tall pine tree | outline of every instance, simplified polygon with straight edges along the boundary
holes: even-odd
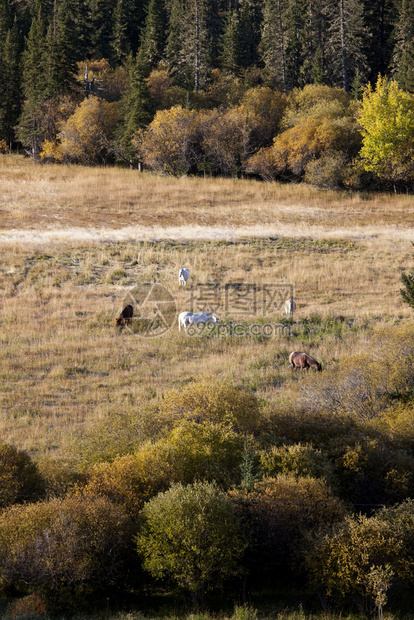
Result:
[[[46,59],[45,25],[43,20],[41,8],[39,7],[37,16],[33,18],[23,54],[23,92],[24,102],[21,116],[19,120],[17,136],[19,140],[29,149],[32,156],[36,157],[39,153],[42,133],[41,120],[39,112],[40,107],[47,97],[48,82],[47,78]]]
[[[264,66],[263,70],[266,82],[285,91],[287,90],[286,49],[286,24],[285,17],[287,0],[264,0],[263,19],[261,33],[261,59]]]
[[[367,62],[365,52],[368,33],[365,25],[362,0],[328,0],[326,7],[326,17],[328,24],[327,61],[328,82],[334,86],[341,86],[348,92],[355,77],[364,79],[367,73]]]
[[[138,54],[135,61],[130,62],[130,79],[128,87],[121,106],[124,111],[124,118],[123,131],[120,142],[122,150],[132,164],[137,151],[132,144],[132,139],[137,130],[146,127],[152,120],[154,113],[145,78],[144,72],[140,63],[140,58]]]
[[[21,105],[20,62],[19,41],[18,30],[16,20],[13,27],[7,31],[4,40],[0,45],[0,54],[2,61],[0,64],[0,140],[4,138],[11,148],[15,135],[15,126],[20,115]]]
[[[222,68],[229,73],[235,75],[237,74],[240,67],[241,50],[239,41],[240,37],[240,23],[237,9],[232,9],[227,12],[224,24],[224,30],[220,40],[220,63]]]
[[[414,3],[409,0],[401,0],[401,4],[399,8],[398,19],[395,29],[395,44],[392,62],[392,69],[393,75],[402,89],[410,92],[414,92]]]
[[[150,0],[147,11],[144,28],[141,36],[140,55],[140,61],[149,71],[157,66],[159,62],[163,59],[166,45],[167,31],[167,14],[163,0]]]

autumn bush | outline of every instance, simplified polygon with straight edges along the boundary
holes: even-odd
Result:
[[[346,164],[357,155],[361,145],[361,137],[358,124],[355,118],[355,110],[347,94],[339,89],[323,86],[309,85],[301,90],[296,88],[288,97],[285,111],[280,126],[282,131],[275,136],[272,146],[257,152],[247,162],[246,171],[259,176],[266,180],[273,180],[279,177],[301,179],[308,170],[308,181],[324,187],[338,187],[346,176]]]
[[[305,535],[342,520],[346,512],[344,504],[335,495],[323,479],[318,479],[307,476],[298,477],[293,474],[280,474],[273,478],[266,478],[256,483],[251,490],[233,491],[229,492],[229,496],[234,502],[238,512],[247,522],[250,533],[250,538],[254,543],[250,550],[250,561],[259,575],[282,565],[285,569],[290,569],[300,563],[301,552]]]
[[[0,444],[0,509],[15,503],[20,503],[30,501],[38,501],[45,493],[45,484],[37,466],[25,452],[17,450],[15,447],[5,444]]]
[[[249,439],[217,424],[207,423],[202,424],[188,420],[184,420],[162,439],[155,442],[146,442],[136,453],[116,458],[111,462],[96,464],[85,473],[86,483],[75,491],[82,496],[102,495],[121,505],[126,512],[136,519],[144,504],[160,492],[167,490],[174,483],[190,484],[198,480],[210,481],[225,489],[241,481],[241,466],[245,452],[249,445]]]
[[[143,563],[144,569],[156,578],[168,579],[186,591],[191,593],[195,601],[202,602],[205,592],[212,589],[217,590],[230,578],[241,573],[241,561],[246,545],[246,539],[231,502],[226,497],[214,483],[197,482],[191,485],[184,486],[180,484],[175,485],[146,504],[142,513],[142,520],[137,539],[137,547]]]
[[[343,523],[333,529],[331,533],[321,534],[307,551],[307,567],[314,586],[318,588],[324,588],[328,595],[339,595],[349,600],[357,596],[362,604],[366,598],[370,599],[373,607],[377,605],[379,595],[385,595],[394,588],[406,591],[413,582],[414,554],[414,507],[412,499],[397,506],[389,508],[384,508],[371,517],[360,515],[346,517]],[[386,601],[386,596],[382,600],[382,607]]]
[[[331,152],[327,151],[318,158],[311,161],[307,164],[305,172],[305,181],[318,187],[333,189],[337,189],[343,186],[344,182],[348,175],[347,162],[345,155],[341,152]]]
[[[263,424],[263,419],[257,397],[248,389],[235,385],[227,378],[207,376],[203,376],[179,389],[173,389],[164,393],[164,397],[160,405],[160,415],[173,426],[184,419],[200,423],[212,423],[226,425],[238,432],[258,433]]]
[[[86,164],[104,163],[111,151],[111,139],[114,133],[118,117],[118,111],[116,102],[110,103],[91,95],[80,103],[66,121],[60,124],[60,130],[57,141],[51,140],[44,142],[40,155],[44,159],[50,159],[58,161],[75,162]]]
[[[35,620],[47,617],[47,604],[44,598],[37,594],[30,594],[20,598],[15,601],[8,604],[7,609],[7,616],[15,620]]]
[[[21,590],[39,588],[58,597],[76,596],[88,592],[100,592],[103,588],[117,584],[122,577],[133,533],[132,523],[121,509],[105,498],[81,498],[55,499],[34,504],[9,507],[0,516],[0,585],[2,589],[17,588]]]
[[[285,444],[281,446],[273,446],[268,449],[260,451],[260,464],[265,476],[271,477],[275,477],[279,474],[293,474],[297,476],[310,476],[316,478],[324,478],[328,481],[332,479],[333,473],[333,467],[327,455],[320,450],[316,449],[311,445],[303,444],[299,444],[287,445]]]
[[[145,164],[151,168],[160,172],[175,175],[183,174],[189,171],[195,163],[194,146],[196,139],[194,118],[196,114],[193,110],[188,110],[177,104],[168,110],[159,110],[150,124],[135,140],[135,144]]]
[[[86,481],[84,485],[78,487],[76,492],[80,497],[97,496],[104,496],[121,506],[131,517],[136,518],[146,502],[156,495],[170,486],[172,480],[171,461],[168,446],[149,443],[143,445],[139,451],[133,454],[117,457],[113,461],[96,464],[85,473]]]

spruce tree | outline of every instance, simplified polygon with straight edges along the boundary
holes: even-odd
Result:
[[[183,0],[172,0],[169,9],[169,21],[166,47],[165,52],[169,73],[173,78],[177,79],[177,83],[181,83],[180,76],[181,73],[180,52],[182,45],[182,20],[184,11],[183,4]]]
[[[285,91],[287,90],[286,57],[286,24],[285,20],[286,6],[286,0],[264,0],[263,19],[261,33],[261,58],[264,66],[263,70],[266,81],[273,86],[280,88]]]
[[[114,14],[114,21],[112,39],[113,58],[119,63],[125,59],[131,51],[131,48],[128,35],[128,15],[126,9],[127,0],[117,0],[116,8]]]
[[[5,139],[7,143],[11,146],[15,138],[15,126],[20,115],[21,101],[20,66],[19,41],[18,31],[16,21],[12,28],[7,31],[4,41],[0,48],[2,61],[0,65],[0,140]]]
[[[240,40],[240,25],[238,13],[236,9],[228,10],[224,24],[224,30],[220,40],[220,60],[222,69],[223,69],[231,74],[236,75],[240,67],[240,60],[241,52],[239,38]]]
[[[155,68],[164,56],[166,42],[167,16],[163,0],[150,0],[147,11],[144,28],[142,33],[140,49],[140,57],[141,63],[144,63],[148,70]]]
[[[365,41],[368,69],[367,77],[370,82],[375,83],[379,74],[384,75],[388,72],[392,59],[394,43],[393,36],[394,29],[398,18],[398,9],[395,0],[362,0],[364,11],[365,21],[369,34]]]
[[[104,58],[111,61],[113,56],[113,49],[112,45],[113,39],[113,29],[114,25],[113,20],[117,3],[117,0],[87,0],[91,17],[91,56],[99,59]]]
[[[263,16],[262,13],[261,1],[257,0],[240,0],[239,18],[240,38],[240,64],[245,68],[258,65],[259,61],[260,29]]]
[[[286,25],[286,77],[287,85],[289,89],[302,85],[302,70],[306,55],[307,29],[307,19],[306,0],[290,0],[285,19]]]
[[[12,13],[9,4],[9,0],[0,0],[0,50],[1,52],[2,45],[5,40],[7,32],[9,31],[12,26]]]
[[[328,0],[326,7],[326,16],[328,24],[327,61],[328,82],[333,86],[341,86],[348,92],[357,72],[362,79],[366,78],[368,68],[365,51],[368,34],[364,19],[362,0]]]
[[[46,99],[48,86],[46,56],[45,29],[41,8],[39,6],[37,16],[33,18],[23,54],[23,93],[24,103],[18,126],[17,137],[29,149],[32,156],[36,157],[39,153],[42,128],[39,113],[39,108]]]
[[[72,11],[71,12],[70,0],[60,0],[59,5],[55,5],[52,20],[48,28],[46,39],[46,59],[48,72],[47,79],[47,98],[55,97],[73,93],[76,88],[77,56],[76,43],[73,38],[73,33],[75,29]]]
[[[401,0],[401,4],[399,9],[399,13],[394,35],[395,43],[394,51],[392,61],[392,69],[393,75],[402,89],[410,92],[414,92],[414,3],[409,0]]]
[[[208,0],[173,0],[170,17],[170,29],[166,51],[167,59],[171,75],[175,78],[177,83],[187,89],[197,91],[205,86],[211,67],[211,39],[208,24],[210,20]]]
[[[145,78],[144,72],[141,65],[138,54],[136,60],[131,63],[130,70],[130,80],[129,85],[121,106],[124,111],[124,116],[123,131],[120,142],[122,149],[127,155],[131,162],[136,154],[136,150],[133,146],[131,141],[136,131],[147,126],[152,120],[154,113]]]

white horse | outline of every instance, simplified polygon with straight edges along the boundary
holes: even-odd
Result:
[[[296,309],[296,304],[294,298],[289,298],[291,299],[286,300],[284,308],[285,308],[285,313],[288,318],[292,317],[293,319],[293,315]]]
[[[206,312],[193,313],[188,311],[180,313],[178,320],[179,332],[182,326],[186,332],[188,326],[200,323],[208,323],[212,322],[216,326],[219,320],[216,316],[215,316],[210,313]]]
[[[189,278],[190,273],[188,268],[181,268],[179,271],[179,286],[186,286]]]

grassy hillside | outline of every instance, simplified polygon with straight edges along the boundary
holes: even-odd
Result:
[[[0,342],[1,401],[0,434],[2,441],[28,452],[44,473],[53,492],[63,493],[70,477],[84,471],[91,464],[136,451],[146,440],[159,438],[163,423],[158,414],[172,388],[183,388],[201,374],[227,379],[252,391],[258,397],[263,418],[271,421],[271,432],[290,437],[291,442],[307,443],[306,421],[294,431],[289,414],[302,411],[304,393],[316,402],[327,402],[334,382],[348,381],[346,361],[351,355],[364,359],[374,337],[384,351],[388,341],[379,335],[384,327],[397,350],[412,331],[412,310],[403,303],[399,292],[401,268],[411,268],[414,210],[407,197],[395,196],[364,197],[317,192],[305,186],[296,187],[243,181],[157,178],[123,170],[34,166],[24,159],[3,157],[0,161],[0,243],[3,257],[0,266]],[[177,321],[159,338],[115,329],[115,319],[127,294],[137,285],[156,281],[167,287],[175,301],[177,313],[189,309],[192,294],[213,283],[271,284],[291,283],[298,308],[291,322],[284,317],[282,307],[246,316],[237,305],[217,309],[221,324],[285,325],[273,338],[214,334],[191,337],[178,331]],[[374,373],[374,392],[382,382],[390,405],[398,389],[410,400],[408,368],[401,368],[401,383],[395,377],[397,367],[392,359],[384,373],[378,368]],[[390,416],[383,434],[366,442],[373,454],[385,438],[392,443],[400,431],[405,451],[413,436],[405,409],[393,428]],[[292,373],[287,361],[291,350],[305,350],[323,363],[324,373]],[[178,267],[189,266],[191,275],[187,290],[178,286]],[[226,230],[227,239],[215,238],[213,230]],[[162,226],[175,227],[162,240]],[[363,435],[350,434],[350,442],[358,443]],[[386,484],[399,486],[397,473]],[[337,418],[336,438],[345,420]],[[203,239],[197,225],[203,226],[207,239]],[[314,433],[319,421],[308,422]],[[81,235],[94,230],[90,239]]]

